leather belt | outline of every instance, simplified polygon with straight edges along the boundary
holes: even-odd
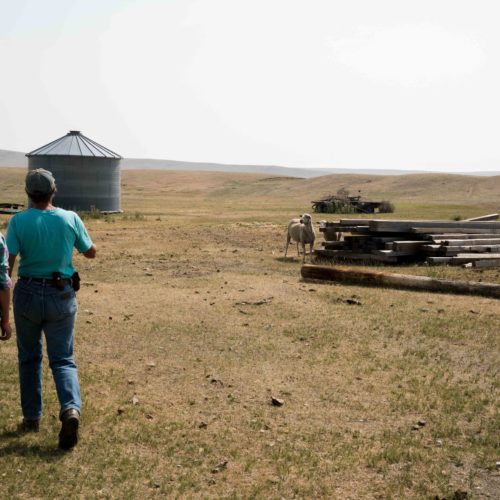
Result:
[[[54,285],[55,287],[58,284],[64,285],[73,283],[71,279],[61,279],[57,281],[51,278],[41,278],[31,277],[19,276],[19,279],[22,280],[30,281],[38,283]]]

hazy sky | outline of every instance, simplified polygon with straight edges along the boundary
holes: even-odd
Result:
[[[54,0],[0,0],[0,149],[30,151],[75,129],[126,157],[143,157],[195,161],[315,167],[380,168],[455,170],[500,170],[500,2],[496,0]]]

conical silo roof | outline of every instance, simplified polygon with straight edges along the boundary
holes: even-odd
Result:
[[[80,131],[70,131],[68,134],[27,154],[26,157],[41,156],[70,156],[85,157],[106,158],[121,159],[121,156],[114,152],[83,135]]]

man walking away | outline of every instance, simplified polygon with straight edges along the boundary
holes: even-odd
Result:
[[[25,183],[26,192],[33,207],[14,215],[9,224],[7,235],[7,245],[9,252],[9,265],[12,272],[16,258],[20,256],[18,278],[13,295],[13,306],[18,350],[21,402],[23,417],[21,429],[28,432],[38,432],[42,411],[42,330],[45,335],[47,352],[60,406],[61,430],[59,434],[59,448],[70,449],[77,445],[81,406],[80,390],[76,365],[73,358],[74,331],[77,308],[73,279],[75,270],[72,264],[73,247],[88,258],[95,258],[96,248],[92,242],[83,223],[76,213],[54,207],[52,203],[57,188],[52,173],[41,168],[28,172]]]

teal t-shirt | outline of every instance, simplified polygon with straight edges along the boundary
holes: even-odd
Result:
[[[44,278],[52,278],[54,272],[59,272],[63,278],[70,278],[75,271],[72,265],[73,247],[80,252],[85,252],[92,246],[92,242],[82,221],[76,213],[58,208],[47,210],[42,210],[31,208],[13,216],[9,223],[6,241],[9,253],[20,256],[18,275],[23,277]]]

